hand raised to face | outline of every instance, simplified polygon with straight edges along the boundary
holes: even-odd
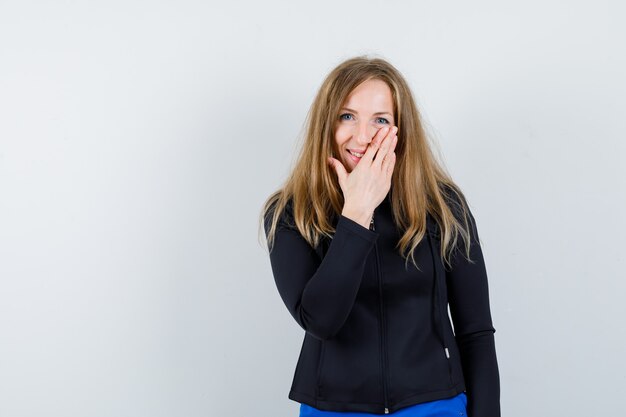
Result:
[[[397,126],[381,128],[376,134],[365,153],[360,159],[352,172],[348,173],[343,164],[337,159],[330,157],[329,164],[335,169],[344,197],[344,206],[359,212],[370,213],[381,203],[389,191],[396,158],[395,153]]]

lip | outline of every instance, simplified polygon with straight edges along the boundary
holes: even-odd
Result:
[[[364,154],[366,151],[365,149],[359,150],[361,149],[348,149],[351,151],[358,153]]]
[[[359,162],[361,158],[357,157],[353,155],[347,150],[346,151],[351,159],[355,162],[357,163]],[[364,152],[360,152],[358,153],[362,153]]]

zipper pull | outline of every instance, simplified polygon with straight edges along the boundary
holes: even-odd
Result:
[[[375,231],[374,222],[374,216],[373,214],[370,222],[370,230]]]
[[[444,348],[445,352],[447,358],[450,358],[449,351],[447,347]]]
[[[385,406],[384,413],[386,414],[390,413],[389,412],[388,408],[386,407]]]

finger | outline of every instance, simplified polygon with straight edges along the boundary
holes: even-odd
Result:
[[[392,148],[393,143],[393,139],[398,128],[394,126],[388,133],[381,144],[376,156],[371,166],[375,166],[381,169],[382,163],[382,159],[389,153]]]
[[[328,160],[329,164],[333,168],[337,175],[340,185],[343,185],[344,181],[347,177],[347,172],[345,168],[341,162],[335,158],[329,157]]]
[[[387,169],[391,161],[391,154],[385,154],[385,156],[380,158],[382,159],[381,163],[381,169],[383,173],[387,173]]]
[[[359,162],[359,166],[365,161],[371,163],[378,149],[381,142],[388,133],[389,131],[389,127],[385,127],[378,130],[378,131],[370,143],[365,153]]]
[[[393,152],[392,153],[384,158],[385,160],[382,168],[384,173],[386,173],[389,179],[391,178],[395,165],[396,158],[396,154],[397,153]]]

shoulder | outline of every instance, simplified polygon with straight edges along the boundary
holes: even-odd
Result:
[[[441,190],[447,205],[457,220],[464,223],[466,218],[471,221],[472,219],[472,214],[466,197],[462,190],[456,185],[445,184],[441,183]]]
[[[469,233],[476,237],[477,234],[476,225],[476,221],[469,205],[468,200],[460,188],[456,185],[442,184],[441,187],[444,198],[450,210],[457,221],[468,228]]]
[[[457,185],[451,184],[441,183],[440,188],[445,199],[448,204],[456,207],[461,205],[465,201],[465,197],[462,191]]]
[[[277,226],[276,230],[285,229],[293,230],[296,229],[294,217],[293,203],[293,199],[289,198],[278,214]],[[264,224],[266,235],[269,233],[277,209],[279,209],[278,204],[281,200],[277,197],[268,207],[264,216]]]

